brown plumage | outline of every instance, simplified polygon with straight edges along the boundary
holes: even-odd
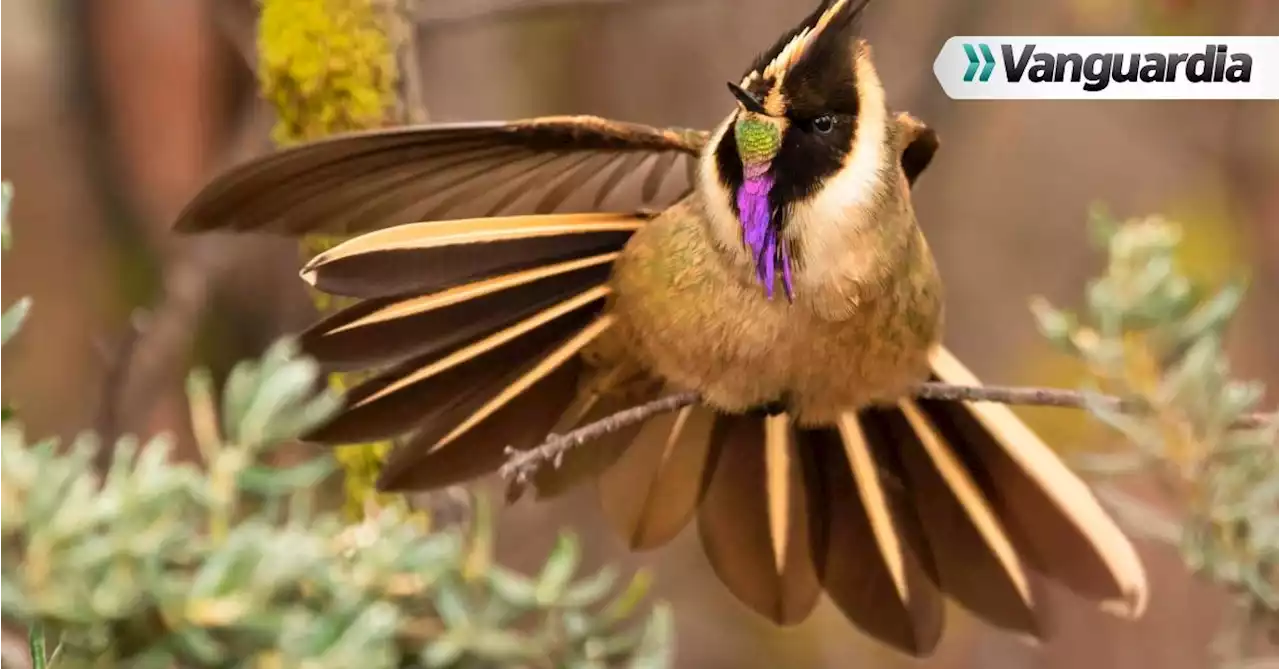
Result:
[[[343,413],[308,437],[331,444],[400,437],[378,483],[385,490],[431,489],[472,480],[501,466],[506,448],[531,449],[553,431],[561,432],[672,391],[695,390],[706,400],[578,448],[534,478],[541,497],[554,496],[594,479],[605,515],[635,551],[660,547],[694,523],[714,573],[741,602],[781,625],[803,621],[824,593],[863,631],[909,654],[927,656],[941,639],[945,596],[997,627],[1038,639],[1046,633],[1038,579],[1049,578],[1128,617],[1144,609],[1147,583],[1135,551],[1078,478],[1005,406],[913,400],[907,388],[927,378],[974,385],[979,381],[941,346],[942,283],[911,206],[910,191],[939,145],[934,131],[906,113],[889,114],[868,46],[853,33],[861,3],[828,0],[754,65],[734,91],[742,104],[713,132],[657,129],[585,117],[408,128],[344,136],[283,151],[233,170],[208,186],[184,212],[177,228],[357,235],[308,262],[301,275],[320,289],[362,300],[303,332],[303,347],[331,369],[373,369],[378,374],[349,392]],[[784,269],[777,279],[761,270],[768,258],[748,249],[744,193],[768,198],[766,242]],[[794,288],[793,297],[766,297],[766,281]]]

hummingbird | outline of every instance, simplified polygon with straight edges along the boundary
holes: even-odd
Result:
[[[320,291],[357,300],[300,333],[301,347],[330,370],[366,372],[368,379],[346,392],[341,412],[305,438],[321,445],[396,439],[377,482],[382,491],[423,491],[466,483],[497,471],[511,448],[528,450],[555,435],[673,392],[696,392],[702,401],[621,429],[575,449],[534,476],[536,495],[547,500],[593,481],[603,514],[632,551],[654,550],[694,527],[712,572],[739,602],[782,627],[806,620],[824,594],[857,629],[905,654],[928,657],[942,638],[947,599],[991,625],[1032,640],[1046,638],[1050,612],[1043,585],[1052,581],[1119,617],[1138,618],[1148,598],[1145,572],[1133,546],[1083,482],[1004,404],[918,399],[910,391],[923,381],[978,385],[980,380],[943,345],[942,279],[914,212],[911,193],[940,145],[937,132],[908,112],[891,112],[859,20],[867,0],[825,0],[728,84],[732,109],[714,130],[659,128],[589,116],[548,116],[516,121],[430,124],[347,134],[293,146],[234,167],[208,184],[186,207],[175,226],[181,232],[228,230],[294,236],[328,233],[347,239],[306,262],[300,277]]]

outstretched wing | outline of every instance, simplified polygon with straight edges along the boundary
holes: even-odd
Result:
[[[346,134],[285,149],[235,167],[208,184],[181,214],[174,228],[182,232],[221,230],[259,231],[292,236],[320,233],[344,236],[414,222],[487,217],[661,209],[685,196],[694,186],[698,153],[707,139],[706,132],[652,127],[587,116],[556,116],[515,121],[425,125]]]

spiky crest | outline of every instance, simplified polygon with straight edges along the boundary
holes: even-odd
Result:
[[[782,36],[774,46],[760,55],[742,80],[741,87],[752,90],[755,82],[768,82],[769,88],[774,89],[780,87],[784,78],[818,40],[829,30],[847,26],[859,16],[870,0],[825,0],[797,26]],[[764,93],[755,88],[758,94]]]

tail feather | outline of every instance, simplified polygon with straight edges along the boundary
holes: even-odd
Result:
[[[302,277],[326,293],[362,298],[379,298],[414,293],[423,294],[508,273],[619,250],[632,233],[646,222],[636,215],[604,214],[579,214],[558,216],[521,216],[408,224],[361,235],[316,255],[302,270]]]
[[[827,550],[824,557],[822,579],[827,594],[848,619],[869,635],[916,657],[930,656],[940,640],[943,627],[944,609],[931,554],[909,493],[896,451],[898,445],[870,437],[879,434],[865,429],[855,414],[844,414],[836,430],[817,431],[811,447],[817,450],[819,477],[828,523]]]
[[[1148,595],[1145,572],[1134,547],[1080,479],[1006,405],[990,403],[919,402],[921,410],[980,476],[992,504],[1011,531],[1020,552],[1040,571],[1085,596],[1101,601],[1112,613],[1133,618],[1144,612]],[[977,378],[946,350],[939,347],[933,358],[934,378],[951,383],[979,385]]]
[[[603,512],[633,550],[644,550],[658,547],[673,539],[694,517],[701,494],[701,486],[709,449],[715,414],[703,405],[693,405],[655,418],[645,423],[612,465],[601,473],[597,487]]]
[[[896,444],[921,523],[927,536],[940,587],[964,607],[995,626],[1038,638],[1040,632],[1031,580],[1003,525],[969,473],[955,455],[952,445],[945,442],[911,400],[904,400],[893,410],[865,410],[864,427],[877,433],[877,438]]]
[[[779,624],[788,625],[803,621],[816,605],[821,589],[815,553],[821,554],[823,539],[820,500],[814,499],[813,487],[805,485],[816,465],[809,451],[797,449],[795,433],[786,415],[765,418],[749,416],[719,416],[708,461],[705,488],[697,516],[700,537],[708,560],[720,580],[742,603]]]

